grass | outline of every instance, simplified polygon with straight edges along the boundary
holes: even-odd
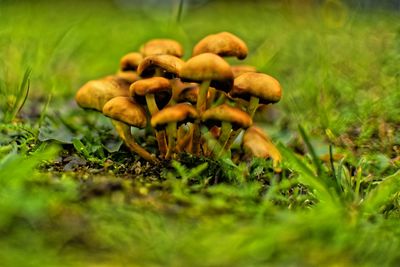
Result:
[[[2,122],[0,130],[0,258],[3,266],[197,266],[396,266],[400,259],[399,205],[400,157],[400,32],[398,14],[389,10],[357,10],[332,0],[313,8],[275,3],[247,3],[214,1],[188,8],[164,4],[159,9],[152,6],[123,6],[124,1],[77,2],[73,1],[23,3],[14,1],[0,1],[0,101]],[[188,58],[192,46],[204,35],[224,30],[234,32],[248,42],[251,54],[246,62],[278,78],[285,92],[282,101],[266,114],[258,115],[257,120],[279,144],[284,157],[283,173],[273,173],[271,161],[255,160],[236,165],[226,159],[212,160],[188,157],[160,168],[154,168],[128,153],[116,136],[109,121],[95,113],[81,111],[72,100],[75,92],[84,82],[116,72],[120,57],[150,38],[163,37],[175,38],[183,43]],[[179,25],[171,14],[180,14]]]

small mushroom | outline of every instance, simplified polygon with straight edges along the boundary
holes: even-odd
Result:
[[[153,39],[144,44],[141,48],[140,51],[144,57],[150,56],[153,55],[159,55],[163,54],[172,55],[178,57],[182,57],[183,55],[183,49],[181,45],[176,41],[171,39]]]
[[[129,85],[126,81],[118,79],[114,76],[109,76],[99,80],[93,80],[88,82],[79,89],[75,96],[75,99],[78,105],[83,108],[96,110],[102,112],[103,107],[106,102],[115,97],[120,96],[128,96],[129,92]]]
[[[248,51],[247,45],[238,37],[228,32],[223,32],[215,34],[209,35],[204,38],[197,43],[193,50],[192,57],[204,53],[213,53],[218,55],[222,57],[229,57],[231,56],[236,57],[239,59],[243,59],[247,57]]]
[[[146,57],[138,66],[137,72],[140,76],[145,78],[149,77],[158,76],[167,77],[169,78],[178,76],[179,73],[184,62],[180,58],[170,55],[154,55]]]
[[[211,86],[218,90],[221,90],[227,92],[232,88],[233,80],[233,74],[229,65],[226,61],[217,55],[210,53],[204,53],[191,58],[181,67],[180,75],[181,79],[185,81],[201,83],[200,86],[199,96],[197,102],[197,109],[201,114],[206,108],[206,98],[209,86]]]
[[[254,66],[246,65],[234,65],[236,66],[231,66],[232,71],[234,76],[234,78],[236,78],[242,74],[244,73],[251,72],[257,72],[256,68]]]
[[[158,130],[166,129],[168,138],[168,150],[166,158],[170,158],[174,152],[176,140],[176,135],[178,125],[183,123],[192,122],[198,119],[199,115],[196,109],[191,105],[187,103],[182,103],[167,107],[153,115],[151,119],[151,126]]]
[[[132,83],[140,79],[140,78],[136,71],[139,64],[143,59],[143,57],[140,53],[136,52],[132,52],[125,55],[120,59],[120,68],[116,75],[117,76],[122,79],[126,80],[127,82]]]
[[[265,158],[272,158],[274,167],[276,171],[280,170],[278,166],[282,159],[282,157],[279,151],[265,132],[260,128],[256,126],[252,126],[245,131],[243,138],[243,147],[246,153],[254,157]]]
[[[192,82],[200,83],[200,87],[196,107],[199,113],[202,114],[205,110],[207,106],[207,93],[210,85],[219,90],[228,91],[231,89],[233,82],[233,75],[229,65],[226,61],[217,55],[210,53],[203,53],[188,60],[183,66],[179,75],[182,80]],[[199,154],[200,150],[200,143],[201,135],[199,126],[200,122],[198,121],[193,124],[193,154]]]
[[[123,71],[136,71],[138,66],[143,59],[143,55],[137,52],[133,52],[125,55],[120,59],[120,70]]]
[[[159,104],[161,108],[165,106],[170,98],[171,94],[171,89],[170,82],[166,78],[160,77],[153,77],[151,78],[145,79],[137,81],[130,86],[130,95],[141,104],[147,103],[147,106],[151,115],[156,114],[159,110],[159,106],[157,105],[156,96]],[[165,155],[167,152],[167,147],[165,137],[165,131],[156,131],[156,137],[161,156]]]
[[[137,104],[129,97],[116,97],[110,100],[104,105],[103,110],[104,115],[111,118],[114,125],[118,133],[121,137],[127,146],[134,152],[146,160],[153,163],[157,163],[157,159],[142,147],[136,143],[131,133],[130,126],[133,126],[139,128],[143,128],[147,125],[147,120],[145,110],[141,106]]]
[[[199,93],[199,85],[196,83],[185,83],[179,88],[179,92],[176,92],[176,95],[172,97],[174,98],[174,99],[177,103],[188,102],[194,105],[196,105]]]
[[[161,77],[154,77],[146,79],[139,80],[131,84],[129,91],[131,96],[138,102],[142,104],[146,101],[150,114],[153,114],[159,111],[159,108],[157,104],[157,100],[161,104],[161,108],[167,103],[171,95],[171,86],[169,80],[165,78]],[[163,99],[167,99],[167,101],[162,101]],[[156,100],[156,94],[158,99]]]
[[[274,78],[266,74],[260,73],[248,72],[242,74],[235,79],[233,89],[228,93],[232,97],[238,97],[250,102],[249,103],[248,108],[248,112],[252,118],[255,112],[258,107],[259,103],[263,104],[276,103],[281,99],[282,91],[281,87],[278,81]]]
[[[206,125],[213,126],[221,126],[221,133],[219,137],[219,142],[221,146],[220,154],[230,148],[225,146],[230,136],[232,129],[236,130],[241,128],[246,129],[252,125],[252,120],[250,116],[245,112],[240,109],[230,106],[226,104],[221,105],[207,110],[201,115],[201,119]]]

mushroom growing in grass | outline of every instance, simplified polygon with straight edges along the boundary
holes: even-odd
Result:
[[[151,77],[153,78],[143,79],[132,83],[129,89],[130,95],[138,102],[142,104],[146,103],[149,110],[150,114],[153,114],[159,111],[159,107],[157,104],[156,94],[159,102],[163,99],[169,99],[171,95],[171,88],[169,80],[165,78],[161,77]],[[163,106],[161,104],[161,109]]]
[[[155,76],[162,77],[177,77],[184,63],[180,58],[170,55],[152,55],[154,56],[149,56],[144,59],[139,65],[137,69],[137,72],[141,77],[146,78]]]
[[[158,130],[166,129],[168,138],[168,151],[166,155],[167,160],[173,155],[175,149],[177,130],[178,125],[183,123],[192,122],[198,119],[199,115],[196,109],[191,105],[187,103],[182,103],[167,107],[153,115],[151,119],[151,126]]]
[[[83,108],[96,110],[102,112],[103,107],[106,102],[115,97],[120,96],[129,96],[129,85],[126,81],[119,79],[114,76],[109,76],[99,80],[93,80],[88,82],[81,87],[75,95],[75,99],[78,105]]]
[[[179,76],[182,80],[192,82],[200,83],[199,93],[196,105],[199,114],[202,114],[205,110],[207,106],[207,93],[210,85],[219,90],[227,92],[230,90],[233,84],[233,75],[229,65],[226,61],[217,55],[210,53],[204,53],[190,59],[183,65]],[[193,153],[197,155],[200,151],[200,137],[199,120],[193,124],[194,129],[192,130],[193,134]]]
[[[221,126],[221,133],[219,137],[218,141],[221,146],[221,151],[215,155],[220,155],[229,149],[226,144],[230,136],[232,130],[236,130],[241,128],[246,129],[252,125],[252,118],[245,112],[238,108],[232,107],[226,104],[221,105],[207,110],[201,115],[201,119],[206,125],[215,126]]]
[[[281,87],[278,81],[274,78],[266,74],[260,73],[248,72],[242,74],[235,79],[233,89],[228,93],[232,97],[238,97],[250,102],[249,103],[247,110],[251,117],[253,117],[257,108],[258,108],[259,104],[265,104],[276,103],[281,99],[282,91]]]
[[[247,57],[248,51],[247,45],[238,37],[228,32],[220,32],[222,33],[212,34],[207,36],[201,40],[200,40],[193,49],[192,57],[204,53],[213,53],[218,55],[222,57],[236,57],[239,59],[243,59]]]
[[[161,77],[154,77],[150,78],[137,81],[131,85],[129,90],[131,95],[138,103],[142,104],[146,103],[151,116],[159,111],[159,106],[157,105],[156,94],[159,101],[158,101],[161,108],[165,106],[168,102],[170,98],[171,94],[171,88],[169,80],[165,78]],[[156,131],[156,137],[161,156],[165,155],[167,151],[167,147],[165,139],[165,131]]]
[[[176,41],[171,39],[154,39],[145,43],[140,49],[140,51],[144,57],[150,56],[153,55],[162,55],[160,54],[172,55],[178,57],[182,57],[183,55],[183,49],[181,45]]]
[[[141,106],[137,104],[129,97],[115,97],[106,103],[103,108],[103,114],[106,116],[111,118],[114,126],[118,133],[130,150],[136,153],[143,158],[148,161],[153,163],[157,163],[157,159],[147,151],[135,142],[133,135],[132,137],[130,126],[140,128],[144,128],[147,123],[147,119],[145,111]]]
[[[272,158],[274,167],[276,171],[280,170],[278,166],[282,159],[282,157],[279,151],[265,132],[260,128],[256,126],[252,126],[245,131],[243,138],[243,147],[246,153],[254,157],[265,158]]]
[[[181,80],[200,83],[200,88],[197,103],[197,109],[201,115],[206,108],[206,99],[208,90],[210,86],[214,87],[215,89],[227,92],[231,90],[233,82],[233,74],[229,65],[226,61],[219,56],[211,53],[204,53],[191,58],[186,62],[184,64],[181,69],[180,74]]]
[[[143,59],[143,57],[140,53],[136,52],[132,52],[125,55],[121,58],[120,63],[120,68],[117,74],[117,76],[121,77],[121,78],[125,79],[131,83],[135,82],[135,81],[139,80],[139,76],[136,72],[138,66]]]

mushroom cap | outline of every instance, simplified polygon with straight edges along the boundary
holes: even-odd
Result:
[[[229,92],[230,96],[234,97],[238,97],[247,100],[252,96],[258,97],[261,104],[266,104],[278,102],[281,99],[282,91],[281,87],[278,81],[274,78],[266,74],[261,73],[247,72],[235,78],[233,89]]]
[[[223,59],[219,56],[215,54],[209,53],[204,53],[199,55],[198,55],[191,58],[186,62],[183,65],[179,74],[182,80],[192,82],[201,82],[207,80],[211,81],[210,85],[215,88],[223,91],[227,92],[232,89],[233,81],[233,74],[229,64]]]
[[[81,87],[76,94],[75,99],[78,105],[83,108],[88,109],[93,109],[102,112],[104,104],[109,101],[109,100],[118,96],[129,96],[129,84],[119,79],[114,76],[108,76],[100,80],[93,80],[88,82]]]
[[[120,59],[120,70],[123,71],[136,71],[137,68],[140,63],[143,59],[143,55],[137,52],[133,52],[125,55]]]
[[[254,156],[254,157],[267,158],[271,157],[276,163],[281,161],[282,157],[279,151],[272,142],[266,133],[260,128],[256,126],[252,126],[245,131],[243,138],[243,147],[246,152]]]
[[[183,49],[181,45],[181,44],[174,40],[170,39],[154,39],[145,43],[140,49],[140,51],[144,57],[146,57],[152,55],[156,55],[165,54],[172,55],[178,57],[182,57],[183,55]]]
[[[234,65],[236,66],[231,66],[232,71],[234,76],[234,78],[236,78],[242,74],[248,72],[257,72],[256,68],[254,66],[246,65]]]
[[[201,115],[201,120],[207,124],[212,125],[220,125],[222,121],[228,122],[232,123],[233,129],[242,128],[246,129],[251,126],[253,122],[251,118],[247,113],[242,110],[238,108],[232,107],[226,104],[223,104],[216,107],[207,110]]]
[[[173,122],[183,123],[186,122],[191,122],[198,118],[199,115],[195,107],[187,103],[180,103],[173,106],[166,107],[153,115],[151,119],[151,126],[157,129],[163,128],[167,124]]]
[[[247,57],[248,51],[247,45],[238,37],[228,32],[223,32],[215,34],[209,35],[204,38],[197,43],[193,50],[192,57],[204,53],[213,53],[223,57],[227,57],[232,56],[236,57],[239,59],[243,59]]]
[[[177,96],[176,102],[189,102],[192,104],[196,103],[198,98],[199,90],[199,85],[196,83],[188,83],[182,88]]]
[[[184,63],[184,61],[179,58],[175,56],[169,55],[153,55],[145,58],[143,60],[139,65],[137,69],[138,74],[143,77],[150,77],[154,75],[156,67],[162,69],[166,74],[166,76],[177,76],[179,73]]]
[[[130,84],[140,79],[139,75],[135,72],[137,71],[121,71],[121,70],[117,72],[116,76],[124,80]]]
[[[129,89],[131,96],[137,96],[135,95],[144,96],[147,94],[155,94],[166,91],[171,91],[171,86],[169,80],[165,78],[161,77],[151,77],[151,78],[139,80],[131,84],[130,88]]]
[[[146,101],[145,94],[155,94],[156,105],[160,108],[164,107],[169,101],[172,95],[172,91],[170,83],[168,79],[161,77],[153,77],[151,78],[139,80],[131,84],[129,91],[130,95],[139,103],[146,106]]]
[[[116,97],[110,100],[104,105],[103,110],[104,115],[111,118],[122,122],[135,127],[142,128],[146,127],[147,122],[146,113],[143,107],[137,104],[129,97],[123,96],[119,96],[121,97]]]

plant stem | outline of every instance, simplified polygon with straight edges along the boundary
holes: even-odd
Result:
[[[225,146],[228,140],[229,140],[230,134],[232,130],[232,124],[229,122],[222,121],[221,124],[221,134],[219,138],[219,142],[221,146],[221,148],[218,154],[218,156],[221,156],[226,150],[225,151]]]
[[[253,118],[256,111],[258,107],[259,103],[259,98],[252,96],[251,95],[249,105],[247,110],[249,115],[250,115],[251,118]]]
[[[224,149],[227,150],[229,150],[236,139],[239,135],[241,133],[242,129],[237,129],[239,130],[234,130],[231,134],[225,145]]]
[[[161,157],[164,157],[166,155],[167,151],[167,146],[166,142],[165,131],[164,130],[158,131],[156,129],[155,134],[156,132],[156,138],[160,154]],[[159,111],[159,109],[156,103],[154,94],[146,94],[145,96],[147,105],[150,113],[152,115]]]
[[[130,150],[136,153],[144,159],[154,164],[155,164],[159,163],[155,156],[151,155],[149,152],[139,145],[137,144],[132,135],[130,129],[130,127],[126,124],[122,122],[116,120],[112,120],[112,122],[117,132],[124,142],[128,147]]]
[[[196,106],[199,113],[200,114],[201,114],[205,111],[207,102],[207,94],[209,86],[211,81],[209,80],[205,80],[207,81],[203,81],[200,85],[199,93],[197,101],[197,106]]]
[[[153,94],[146,94],[145,96],[147,105],[150,113],[152,116],[155,113],[159,111],[159,109],[156,103],[155,99],[155,95]]]
[[[174,153],[176,140],[177,126],[177,122],[170,122],[172,123],[168,123],[166,130],[167,131],[168,141],[168,148],[166,156],[167,159],[169,159],[172,155]]]

